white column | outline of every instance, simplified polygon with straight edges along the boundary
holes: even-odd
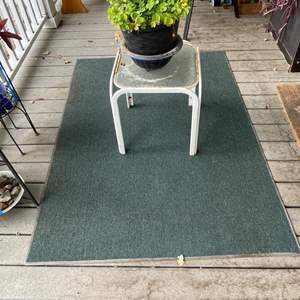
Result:
[[[62,20],[61,7],[61,0],[56,0],[58,1],[52,0],[39,0],[43,2],[48,19],[46,26],[48,28],[57,28],[60,24]]]

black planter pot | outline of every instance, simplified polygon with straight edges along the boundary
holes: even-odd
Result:
[[[287,61],[290,65],[290,72],[300,72],[300,0],[298,0],[298,4],[295,10],[289,19],[287,24],[279,35],[279,31],[284,24],[285,20],[285,15],[286,11],[284,9],[273,12],[270,19],[270,29],[274,37],[277,41],[280,49],[284,55]]]
[[[155,28],[150,28],[145,30],[129,32],[122,32],[124,37],[125,42],[125,46],[132,54],[136,54],[141,58],[132,58],[135,63],[141,67],[148,70],[152,70],[157,69],[162,67],[168,63],[172,57],[164,57],[164,54],[169,53],[173,49],[175,49],[178,44],[179,37],[177,36],[179,22],[177,22],[172,26],[168,27],[164,25],[160,25]],[[142,58],[143,54],[145,56],[155,56],[159,58],[156,60],[143,60]]]

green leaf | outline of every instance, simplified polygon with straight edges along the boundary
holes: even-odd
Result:
[[[160,24],[163,24],[167,26],[171,26],[182,17],[188,14],[191,4],[191,0],[107,0],[109,4],[109,7],[107,11],[109,21],[114,25],[125,31],[130,31],[144,29],[151,27],[155,27]]]

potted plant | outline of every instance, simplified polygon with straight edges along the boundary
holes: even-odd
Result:
[[[0,18],[0,39],[2,39],[7,45],[11,50],[13,47],[10,41],[10,38],[21,40],[21,37],[19,35],[9,32],[5,29],[5,26],[7,22],[7,19],[1,20]]]
[[[3,65],[0,65],[0,115],[2,116],[14,108],[14,103],[11,102],[13,98],[11,94],[12,92],[7,85],[6,85],[2,82],[1,75],[1,66]],[[3,20],[0,19],[0,40],[3,40],[10,49],[13,49],[13,46],[10,40],[11,38],[21,40],[20,36],[14,33],[8,32],[5,28],[6,22],[7,24],[7,19]]]
[[[300,34],[299,36],[300,28],[300,0],[263,0],[263,6],[262,13],[265,15],[271,14],[270,20],[267,26],[268,31],[270,31],[277,42],[280,49],[284,55],[286,59],[290,65],[290,72],[300,72]]]
[[[178,26],[180,18],[187,15],[190,9],[191,4],[191,0],[108,0],[109,4],[108,13],[108,17],[111,23],[116,26],[122,31],[125,42],[125,46],[131,54],[136,64],[149,70],[159,68],[166,64],[171,58],[181,47],[182,41],[178,34]]]

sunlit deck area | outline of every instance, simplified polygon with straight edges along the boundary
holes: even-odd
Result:
[[[183,267],[177,265],[176,260],[128,260],[117,262],[81,262],[28,265],[26,260],[40,210],[24,199],[19,205],[8,214],[0,217],[0,299],[143,299],[220,299],[224,296],[235,299],[298,299],[300,295],[300,255],[195,258],[186,261]],[[213,7],[206,1],[197,0],[193,15],[189,37],[191,43],[200,47],[200,51],[225,51],[227,57],[273,178],[296,236],[300,241],[300,149],[296,142],[277,93],[276,86],[283,83],[300,83],[300,73],[289,73],[287,63],[272,37],[264,28],[266,20],[260,16],[243,16],[239,19],[234,18],[233,8]],[[61,123],[70,87],[74,67],[77,59],[112,57],[116,54],[115,29],[108,21],[106,13],[107,3],[103,0],[87,0],[88,14],[64,14],[62,24],[56,29],[43,28],[13,81],[40,135],[36,136],[17,110],[12,118],[21,129],[14,129],[8,121],[12,133],[27,155],[21,156],[4,129],[0,129],[0,143],[2,149],[38,199],[42,200]],[[181,23],[180,32],[184,29]]]

